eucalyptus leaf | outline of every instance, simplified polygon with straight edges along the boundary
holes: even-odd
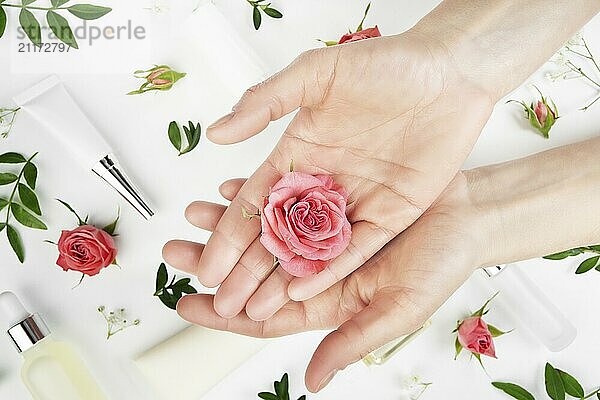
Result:
[[[12,173],[0,173],[0,186],[10,184],[18,180],[18,176]]]
[[[19,17],[19,21],[21,26],[26,34],[33,44],[37,46],[41,46],[42,42],[41,33],[41,28],[39,23],[32,12],[25,8],[22,8]]]
[[[18,189],[19,197],[24,206],[28,208],[36,214],[40,216],[42,215],[38,199],[36,195],[29,187],[22,183],[18,183]]]
[[[255,30],[257,30],[260,28],[262,20],[261,14],[258,8],[258,7],[255,6],[253,9],[253,22]]]
[[[34,229],[47,230],[47,226],[41,221],[30,213],[18,203],[12,203],[10,208],[14,217],[18,222],[27,227]]]
[[[566,372],[561,370],[557,370],[562,380],[566,393],[573,397],[578,398],[583,398],[585,395],[584,390],[580,383],[572,376]]]
[[[33,163],[29,162],[25,165],[24,170],[24,176],[27,183],[31,189],[35,189],[36,185],[38,172],[37,168]]]
[[[22,155],[18,153],[12,152],[8,152],[1,155],[0,156],[0,164],[19,164],[24,163],[28,160]]]
[[[107,7],[98,6],[87,4],[79,4],[68,7],[67,9],[70,13],[81,19],[86,20],[94,20],[102,17],[112,11],[112,9]]]
[[[20,262],[23,263],[25,258],[24,247],[20,236],[14,227],[10,225],[6,225],[6,229],[8,240],[12,248]]]
[[[265,13],[266,14],[272,18],[274,18],[279,19],[283,17],[283,14],[279,11],[273,8],[268,7],[263,10]]]
[[[5,11],[4,8],[0,7],[0,38],[3,36],[6,29],[7,23],[7,16]]]
[[[510,383],[502,382],[492,382],[492,385],[496,388],[501,390],[510,396],[516,399],[521,400],[535,400],[534,396],[529,392],[525,389],[518,385]]]
[[[583,253],[585,249],[581,248],[573,248],[575,249],[571,249],[556,253],[542,257],[545,259],[554,260],[561,260],[567,258],[567,257],[576,256]]]
[[[180,152],[181,150],[182,143],[181,142],[181,132],[179,127],[176,121],[172,121],[169,125],[168,132],[169,139],[172,144],[175,148],[176,150]]]
[[[58,39],[67,45],[75,49],[79,48],[75,37],[70,27],[68,21],[64,17],[53,11],[48,11],[46,16],[49,27]]]
[[[164,288],[167,283],[168,279],[168,275],[165,263],[161,263],[158,270],[157,274],[156,283],[156,292]]]
[[[581,274],[585,273],[598,266],[600,260],[600,256],[595,256],[585,260],[580,264],[575,273],[577,274]]]
[[[545,367],[545,383],[546,391],[549,396],[552,400],[565,400],[566,394],[565,388],[563,382],[559,373],[551,364],[547,363]]]

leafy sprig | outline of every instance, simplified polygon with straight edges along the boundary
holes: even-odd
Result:
[[[545,256],[544,259],[553,260],[561,260],[569,257],[576,256],[586,253],[591,253],[595,255],[585,260],[580,264],[575,273],[577,274],[581,274],[585,273],[594,269],[600,273],[600,245],[593,245],[591,246],[587,246],[575,248],[560,252]]]
[[[176,121],[172,121],[169,126],[168,131],[169,139],[174,147],[179,152],[178,157],[195,149],[199,143],[201,136],[201,127],[199,122],[195,125],[190,120],[187,126],[183,125],[184,135],[182,137],[181,131]],[[184,142],[186,143],[184,148]]]
[[[25,258],[25,252],[23,243],[18,232],[11,223],[11,216],[21,225],[34,229],[47,230],[47,226],[37,217],[43,215],[35,191],[38,173],[37,167],[32,161],[38,153],[33,154],[30,158],[26,159],[22,154],[11,152],[0,155],[0,164],[9,164],[22,165],[20,172],[17,175],[11,172],[0,172],[0,186],[4,186],[14,184],[12,189],[8,198],[0,197],[0,212],[6,208],[4,222],[0,222],[0,232],[6,229],[6,234],[10,245],[20,262],[23,263]]]
[[[77,4],[65,6],[70,0],[51,0],[51,7],[43,7],[30,5],[38,0],[22,0],[21,4],[8,4],[3,0],[0,3],[0,38],[2,37],[6,29],[8,22],[5,7],[20,8],[19,23],[27,36],[34,45],[38,46],[42,46],[42,31],[40,23],[32,11],[41,11],[46,12],[46,21],[50,29],[59,40],[71,47],[78,49],[78,43],[67,19],[58,12],[61,11],[66,11],[74,16],[83,20],[94,20],[102,17],[112,11],[111,8],[87,4]]]
[[[262,16],[261,11],[266,15],[270,17],[275,19],[279,19],[283,17],[283,14],[275,8],[271,7],[271,3],[263,4],[268,0],[246,0],[253,8],[253,22],[255,30],[259,29],[262,23]]]
[[[547,395],[553,400],[565,400],[567,396],[579,399],[587,399],[595,396],[600,400],[600,388],[586,394],[582,386],[575,377],[564,371],[553,367],[550,363],[546,363],[544,371],[545,385]],[[520,400],[535,400],[535,397],[528,391],[522,387],[516,384],[505,382],[492,382],[493,386],[515,399]]]
[[[0,108],[0,137],[4,138],[8,137],[8,136],[12,129],[16,120],[16,116],[20,108]]]
[[[290,400],[289,389],[289,381],[288,374],[286,373],[282,376],[281,381],[274,381],[274,393],[268,392],[262,392],[258,393],[258,398],[265,400]],[[306,400],[306,395],[303,395],[298,398],[298,400]]]
[[[156,281],[156,289],[154,296],[158,297],[164,305],[171,309],[176,310],[177,303],[183,296],[183,294],[194,294],[198,292],[194,287],[190,285],[191,279],[187,278],[180,279],[176,281],[177,277],[174,274],[169,284],[169,279],[167,269],[165,264],[161,263],[157,272]]]

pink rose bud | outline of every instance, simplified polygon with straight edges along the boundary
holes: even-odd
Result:
[[[144,82],[139,89],[127,94],[130,95],[142,94],[149,91],[156,90],[165,91],[171,89],[177,81],[186,76],[186,74],[178,72],[166,65],[159,66],[156,66],[149,70],[140,70],[135,72],[135,76],[138,78],[144,79]]]
[[[461,345],[472,353],[484,355],[491,357],[496,358],[493,338],[488,326],[481,317],[476,316],[468,318],[461,322],[458,328],[458,340]]]
[[[366,29],[353,33],[346,34],[339,40],[338,44],[349,42],[353,42],[376,37],[382,37],[377,25],[376,27]]]
[[[526,117],[529,121],[531,126],[536,130],[545,138],[549,138],[549,132],[558,118],[558,111],[556,106],[552,100],[543,96],[539,91],[541,99],[534,102],[529,105],[523,101],[509,100],[509,102],[518,102],[523,108],[526,113]]]
[[[160,68],[155,70],[146,77],[147,81],[155,84],[155,80],[161,75],[164,73],[170,71],[166,68]]]
[[[70,231],[63,231],[58,242],[59,257],[55,263],[66,271],[70,270],[79,272],[89,276],[97,275],[102,269],[114,263],[117,254],[117,250],[112,236],[102,230],[90,225],[82,225]]]
[[[538,100],[536,105],[534,109],[534,112],[536,116],[538,121],[542,126],[545,124],[548,113],[548,107],[540,100]]]
[[[322,175],[314,176],[299,172],[288,172],[273,187],[265,202],[261,218],[262,234],[260,240],[264,247],[277,258],[282,268],[293,276],[300,277],[317,274],[327,267],[331,261],[342,253],[348,247],[351,237],[351,225],[346,216],[347,192],[340,186],[336,184],[330,176]]]

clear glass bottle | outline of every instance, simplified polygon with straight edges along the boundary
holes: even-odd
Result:
[[[24,361],[21,371],[22,380],[31,394],[34,400],[108,400],[79,356],[68,344],[56,341],[51,336],[48,328],[41,317],[36,314],[30,314],[12,292],[5,292],[0,295],[0,313],[8,323],[8,334]]]
[[[427,320],[423,326],[416,331],[410,334],[397,339],[381,347],[370,353],[362,360],[364,364],[368,366],[381,365],[385,364],[389,360],[399,351],[407,345],[431,325],[431,320]]]

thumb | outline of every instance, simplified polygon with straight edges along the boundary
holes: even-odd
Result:
[[[349,365],[362,359],[368,354],[382,346],[402,336],[410,334],[420,328],[424,322],[420,320],[418,311],[410,309],[410,302],[403,296],[396,296],[377,297],[364,309],[325,337],[316,350],[307,368],[305,379],[306,387],[313,393],[320,391],[331,381],[337,372],[343,370]]]
[[[300,107],[310,105],[305,103],[308,99],[306,82],[314,81],[313,76],[317,76],[317,71],[310,66],[318,62],[312,51],[303,54],[287,67],[263,82],[248,89],[237,104],[233,108],[232,112],[213,123],[207,130],[207,137],[213,142],[219,144],[231,144],[245,140],[257,134],[266,128],[268,124],[294,111]]]

